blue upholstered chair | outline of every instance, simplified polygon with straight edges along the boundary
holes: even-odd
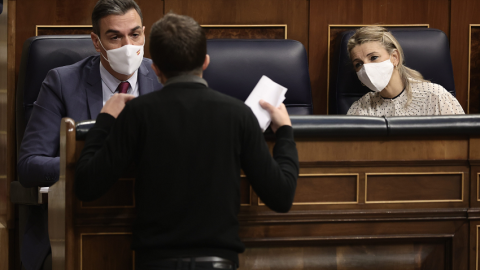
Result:
[[[403,49],[405,58],[405,65],[418,71],[428,80],[441,85],[449,92],[455,95],[455,89],[452,65],[450,56],[449,41],[446,35],[441,30],[428,28],[388,28],[399,42]],[[336,54],[330,59],[331,67],[330,87],[329,92],[329,114],[346,114],[351,105],[357,100],[371,90],[362,85],[357,76],[347,52],[347,43],[349,38],[354,34],[354,30],[342,32],[336,40],[334,46],[336,46]]]
[[[260,39],[213,39],[207,41],[207,52],[211,58],[211,63],[204,73],[204,77],[213,89],[245,101],[261,77],[265,75],[279,84],[287,88],[285,104],[289,113],[295,115],[307,115],[313,113],[312,99],[308,66],[307,55],[304,47],[300,42],[292,40]]]

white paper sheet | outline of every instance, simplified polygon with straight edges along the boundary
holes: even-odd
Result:
[[[260,106],[259,101],[262,99],[267,102],[276,107],[278,107],[285,99],[286,88],[276,83],[269,78],[267,76],[263,75],[249,96],[245,102],[252,110],[256,117],[263,132],[267,129],[271,122],[271,118],[268,112]]]

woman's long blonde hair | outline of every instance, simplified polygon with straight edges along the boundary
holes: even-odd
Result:
[[[397,50],[400,58],[398,64],[396,68],[400,75],[402,81],[404,85],[407,96],[407,106],[409,105],[412,99],[411,81],[414,80],[428,82],[427,80],[423,79],[423,76],[417,71],[407,67],[404,64],[404,55],[403,50],[398,42],[392,34],[386,28],[378,26],[367,26],[361,28],[357,30],[353,36],[348,40],[347,46],[348,52],[350,57],[351,52],[354,47],[368,42],[378,42],[383,45],[383,46],[390,55],[392,55],[393,51]]]

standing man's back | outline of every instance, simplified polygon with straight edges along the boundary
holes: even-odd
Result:
[[[289,210],[293,200],[298,172],[298,159],[289,118],[284,106],[275,108],[266,104],[273,117],[272,125],[277,137],[273,159],[270,154],[257,120],[250,109],[240,101],[208,88],[206,81],[201,78],[202,70],[208,66],[209,58],[206,54],[206,41],[202,28],[190,17],[168,14],[153,26],[150,46],[156,74],[165,85],[162,91],[149,94],[130,101],[116,119],[126,100],[130,100],[132,96],[118,95],[106,104],[89,134],[77,167],[76,192],[81,200],[92,200],[102,195],[120,176],[123,168],[133,161],[137,164],[136,196],[137,219],[135,223],[133,246],[136,252],[137,269],[173,268],[179,264],[192,266],[194,260],[198,266],[214,268],[219,259],[227,270],[238,264],[238,253],[243,252],[244,247],[239,238],[237,216],[240,205],[240,174],[243,169],[256,193],[273,210],[284,212]]]

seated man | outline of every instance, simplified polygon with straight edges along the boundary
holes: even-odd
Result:
[[[96,5],[92,13],[93,32],[91,37],[96,50],[100,52],[100,56],[91,56],[72,65],[54,69],[49,72],[43,83],[35,104],[22,141],[19,155],[18,168],[19,180],[24,187],[51,186],[59,179],[59,138],[60,122],[63,117],[69,117],[77,121],[96,118],[106,101],[117,92],[128,93],[134,96],[146,94],[162,88],[151,68],[151,60],[143,57],[143,48],[145,41],[144,29],[141,10],[133,0],[100,0]],[[21,249],[21,256],[23,264],[27,270],[34,270],[39,269],[50,250],[47,228],[46,205],[29,207],[29,216]]]
[[[249,107],[239,100],[210,89],[201,75],[211,61],[206,52],[206,40],[204,31],[192,18],[169,13],[152,26],[150,48],[155,72],[165,86],[162,91],[135,98],[130,95],[117,94],[106,103],[98,117],[94,127],[88,133],[84,148],[78,161],[74,188],[79,200],[93,200],[103,195],[120,177],[124,168],[134,160],[137,166],[135,192],[137,217],[133,231],[133,247],[135,254],[136,269],[194,269],[198,267],[204,269],[235,269],[238,264],[238,255],[245,249],[238,236],[239,224],[237,217],[240,206],[240,176],[242,168],[254,190],[268,207],[279,212],[288,212],[293,202],[299,169],[297,152],[290,120],[284,104],[276,108],[265,102],[260,103],[272,116],[271,126],[277,140],[271,156],[256,118]]]

